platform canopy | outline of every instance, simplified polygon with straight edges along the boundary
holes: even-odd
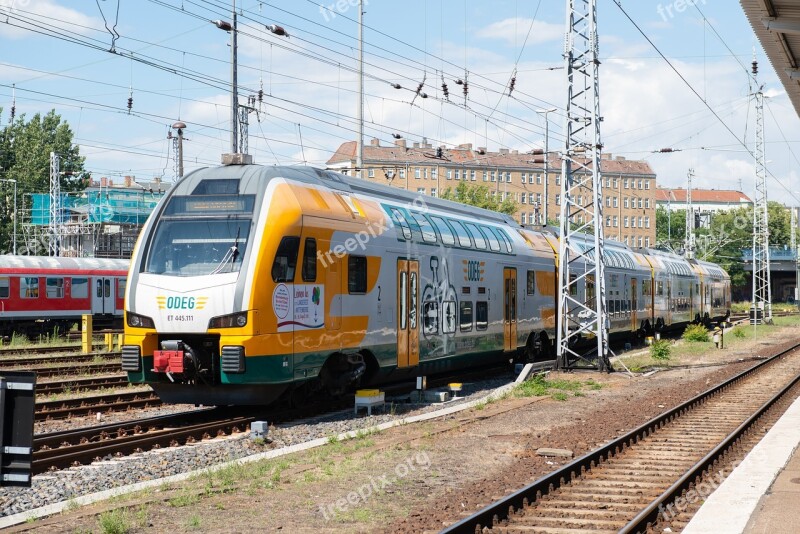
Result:
[[[739,0],[762,46],[779,77],[799,116],[800,114],[800,0]]]

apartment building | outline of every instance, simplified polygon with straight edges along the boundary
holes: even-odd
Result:
[[[547,220],[555,224],[560,220],[561,175],[561,161],[557,155],[551,153],[546,166],[543,157],[506,149],[491,152],[483,147],[473,148],[472,144],[464,144],[454,148],[434,147],[424,139],[409,146],[404,139],[397,140],[392,146],[382,146],[379,140],[373,139],[363,150],[362,179],[385,184],[430,196],[440,196],[446,189],[455,187],[461,182],[488,186],[493,196],[501,200],[511,197],[519,205],[514,217],[523,225],[544,224],[546,205]],[[604,203],[603,213],[606,236],[636,247],[653,246],[655,238],[656,176],[647,162],[604,154],[602,163]],[[327,163],[328,167],[355,176],[357,142],[344,142]]]

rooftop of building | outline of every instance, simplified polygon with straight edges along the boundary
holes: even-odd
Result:
[[[409,147],[406,139],[401,139],[389,146],[381,146],[379,139],[374,139],[363,147],[363,159],[368,164],[397,165],[401,164],[428,165],[455,165],[494,168],[534,168],[543,169],[543,158],[542,154],[522,153],[517,150],[501,149],[495,152],[489,151],[484,147],[473,148],[471,143],[462,144],[454,148],[441,147],[441,157],[437,157],[438,148],[435,148],[423,138],[422,142],[414,143]],[[614,157],[610,154],[603,154],[602,172],[612,174],[656,175],[647,161],[629,160],[620,156]],[[357,141],[350,141],[342,144],[327,162],[328,165],[350,164],[356,159]],[[551,152],[549,158],[550,170],[561,169],[561,160],[559,156]]]
[[[730,203],[737,204],[752,203],[751,199],[741,191],[735,190],[698,189],[692,187],[692,203]],[[656,198],[657,202],[668,202],[685,203],[687,199],[687,190],[684,188],[663,188],[659,187],[656,192]]]

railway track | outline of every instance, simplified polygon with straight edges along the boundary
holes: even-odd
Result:
[[[42,382],[37,382],[36,387],[36,395],[48,395],[72,392],[96,390],[106,388],[125,387],[129,383],[126,374],[116,374],[108,376]]]
[[[0,348],[0,363],[5,359],[5,355],[21,355],[32,354],[36,355],[45,354],[72,353],[78,353],[81,349],[80,345],[70,344],[72,345],[60,345],[33,347],[6,347]],[[93,346],[97,348],[105,347],[105,343],[94,342]]]
[[[3,367],[40,366],[67,364],[74,364],[92,362],[98,363],[98,360],[114,360],[118,361],[121,357],[121,352],[96,352],[87,354],[78,353],[53,356],[34,357],[12,358],[0,358],[0,363]]]
[[[654,527],[664,510],[671,510],[676,499],[683,497],[703,480],[703,476],[717,471],[730,460],[732,449],[761,431],[759,425],[780,415],[780,410],[769,410],[779,403],[784,404],[800,393],[800,343],[758,364],[746,371],[650,421],[644,425],[523,488],[515,491],[446,529],[447,533],[504,532],[548,533],[557,532],[644,532]],[[688,518],[682,517],[670,527],[680,529]]]
[[[157,395],[151,391],[139,391],[135,392],[127,392],[51,401],[36,402],[35,421],[42,421],[90,415],[97,413],[108,413],[160,406],[161,402]]]
[[[85,364],[73,364],[54,366],[38,369],[33,369],[36,373],[38,378],[56,377],[74,375],[79,375],[106,374],[120,372],[120,362],[113,363]]]

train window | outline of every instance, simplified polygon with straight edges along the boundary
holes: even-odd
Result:
[[[438,333],[438,323],[439,315],[438,302],[434,301],[425,301],[423,304],[423,331],[425,335],[434,335]]]
[[[104,282],[104,298],[108,298],[111,297],[111,280],[109,279],[105,279]]]
[[[118,291],[117,298],[120,299],[124,299],[125,295],[126,285],[126,279],[122,278],[118,280],[118,287],[117,285]]]
[[[47,277],[46,280],[46,298],[51,299],[64,297],[64,278],[60,277]]]
[[[39,277],[20,277],[20,298],[39,298]]]
[[[418,272],[410,272],[410,289],[409,293],[410,297],[408,318],[409,316],[409,327],[412,331],[417,329],[417,309],[418,287]]]
[[[477,249],[485,250],[487,247],[486,241],[479,230],[475,224],[471,223],[465,223],[466,228],[472,237],[474,241],[475,245]]]
[[[350,294],[361,294],[366,293],[367,287],[367,258],[362,256],[348,256],[348,290]]]
[[[462,332],[472,331],[473,326],[473,306],[472,302],[468,302],[462,301],[460,304],[460,328]]]
[[[304,245],[304,253],[303,262],[301,270],[302,278],[304,282],[315,282],[317,277],[317,246],[315,238],[306,238]]]
[[[456,331],[456,303],[452,300],[447,300],[442,303],[442,332],[445,334],[454,334]]]
[[[512,253],[512,245],[509,238],[503,231],[496,228],[491,228],[498,237],[503,245],[504,245],[507,253]]]
[[[489,228],[485,226],[481,226],[480,230],[481,229],[486,236],[488,240],[490,249],[493,251],[498,252],[501,250],[500,243],[497,237]]]
[[[651,285],[652,281],[649,279],[644,279],[646,280],[642,280],[642,295],[645,296],[650,296],[651,294]]]
[[[663,296],[664,292],[663,287],[663,281],[658,281],[656,285],[657,285],[657,289],[656,292],[658,296]]]
[[[0,277],[0,298],[6,299],[10,297],[10,279],[7,277]]]
[[[239,185],[240,181],[237,179],[204,179],[196,186],[191,195],[239,195]]]
[[[476,319],[476,330],[486,330],[488,327],[488,302],[484,301],[480,301],[476,303],[475,313]]]
[[[578,294],[578,284],[576,283],[577,279],[577,275],[571,274],[570,277],[570,295],[573,296],[577,296]]]
[[[88,278],[72,278],[71,283],[71,297],[74,299],[83,299],[88,298]]]
[[[610,287],[618,287],[618,285],[619,275],[615,274],[611,274],[610,281]]]
[[[404,239],[408,240],[412,238],[412,233],[409,226],[408,222],[405,217],[398,209],[392,208],[391,210],[392,216],[395,222],[401,229],[402,234]]]
[[[526,283],[527,291],[527,295],[535,295],[535,271],[529,270],[527,272],[527,285]]]
[[[471,240],[465,228],[461,222],[450,220],[451,223],[454,230],[460,246],[465,247],[471,247]]]
[[[412,213],[411,216],[416,221],[419,226],[422,233],[422,237],[424,242],[432,243],[436,241],[436,234],[434,228],[425,216],[421,214]]]
[[[278,247],[272,268],[272,277],[274,282],[293,282],[296,265],[300,239],[299,237],[283,237]]]
[[[438,230],[442,240],[443,244],[448,245],[455,245],[455,237],[452,231],[443,218],[435,216],[431,216],[431,219]]]
[[[470,294],[471,292],[471,287],[467,286],[463,286],[462,289],[462,294]]]
[[[399,315],[400,321],[400,327],[402,330],[406,330],[407,316],[407,280],[408,274],[405,272],[401,272],[399,293],[400,299],[400,311]]]

